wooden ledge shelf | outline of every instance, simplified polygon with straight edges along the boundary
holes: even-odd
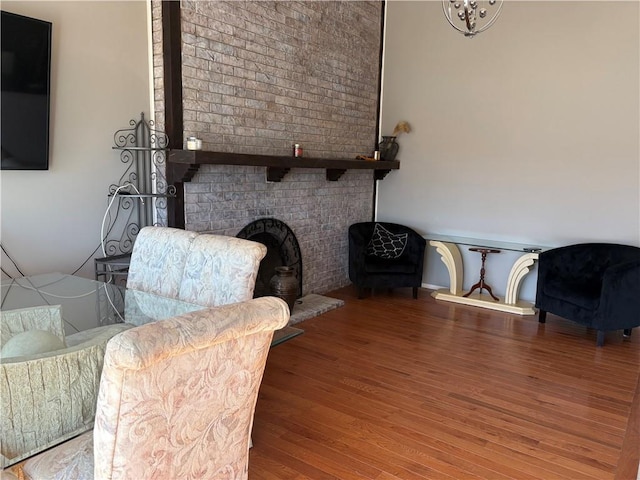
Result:
[[[399,169],[399,161],[371,161],[352,159],[333,159],[302,157],[260,155],[204,151],[200,150],[181,150],[175,149],[169,151],[168,160],[168,167],[171,171],[171,178],[178,182],[189,182],[202,164],[254,166],[263,166],[267,168],[267,180],[273,182],[280,182],[285,175],[293,168],[320,168],[326,170],[326,180],[331,181],[337,181],[348,169],[361,169],[374,170],[374,176],[376,180],[382,180],[390,171]]]

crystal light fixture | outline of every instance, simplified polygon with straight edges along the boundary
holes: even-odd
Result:
[[[486,30],[495,22],[501,12],[503,0],[442,0],[443,10],[446,18],[452,27],[463,34],[467,37],[471,37]]]

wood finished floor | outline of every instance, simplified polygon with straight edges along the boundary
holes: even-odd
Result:
[[[595,347],[595,332],[549,314],[546,325],[538,325],[536,317],[525,317],[436,301],[423,289],[418,300],[411,299],[410,289],[401,289],[358,300],[351,286],[326,295],[345,300],[345,306],[299,324],[306,333],[271,350],[257,404],[249,469],[249,480],[324,479],[592,479],[635,480],[640,454],[640,330],[624,342],[621,334],[608,334],[604,348]]]

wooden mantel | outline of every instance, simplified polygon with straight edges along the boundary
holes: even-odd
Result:
[[[283,156],[231,153],[196,150],[175,150],[169,150],[168,165],[173,182],[187,182],[191,180],[202,164],[226,165],[262,166],[267,168],[267,181],[278,182],[293,168],[318,168],[326,170],[326,180],[331,181],[337,181],[347,169],[363,169],[374,170],[375,180],[381,180],[392,170],[399,169],[399,161],[370,161],[354,159],[335,159]]]
[[[369,161],[353,159],[328,159],[304,157],[255,155],[173,149],[168,152],[166,171],[167,182],[175,188],[175,198],[167,204],[167,226],[185,228],[184,207],[184,182],[189,182],[202,164],[262,166],[266,167],[268,181],[280,181],[291,168],[321,168],[326,170],[326,179],[335,182],[347,169],[364,169],[373,170],[375,180],[381,180],[392,170],[399,169],[399,161]],[[165,129],[170,145],[182,145],[184,132],[182,85],[182,57],[181,2],[177,0],[162,1],[162,22],[163,40]],[[379,111],[382,74],[379,70],[378,95],[378,113],[374,138],[379,138]],[[380,58],[382,58],[382,36],[381,34]],[[383,21],[380,28],[384,28]]]

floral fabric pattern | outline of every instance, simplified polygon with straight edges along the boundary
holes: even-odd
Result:
[[[41,455],[25,463],[22,469],[22,473],[26,479],[33,480],[88,480],[93,478],[94,471],[93,450],[93,431],[90,431],[68,441],[55,449],[56,455]]]
[[[138,326],[154,321],[167,319],[176,316],[203,309],[202,305],[184,302],[150,293],[136,290],[127,289],[126,291],[124,315],[127,323]]]
[[[267,250],[263,244],[233,237],[214,235],[200,235],[194,239],[185,267],[180,288],[179,299],[185,301],[208,306],[217,306],[249,300],[252,298],[260,262],[266,254]]]
[[[127,279],[127,288],[144,291],[172,298],[177,298],[190,246],[197,233],[168,227],[146,227],[140,230],[133,248]]]
[[[94,474],[96,479],[247,479],[250,432],[259,389],[273,332],[287,324],[290,313],[285,302],[275,297],[264,297],[245,302],[203,310],[133,328],[114,337],[108,344],[98,398],[96,418],[93,435],[94,451]],[[55,478],[60,467],[58,451],[68,460],[64,466],[67,472],[83,472],[88,468],[67,463],[90,462],[81,455],[72,456],[63,445],[29,460],[24,471],[33,479]],[[88,478],[73,475],[65,478]]]
[[[127,283],[129,289],[144,291],[209,307],[229,304],[248,300],[252,298],[260,262],[266,254],[266,247],[259,243],[233,237],[209,234],[203,234],[165,227],[145,227],[139,233],[133,250]]]

